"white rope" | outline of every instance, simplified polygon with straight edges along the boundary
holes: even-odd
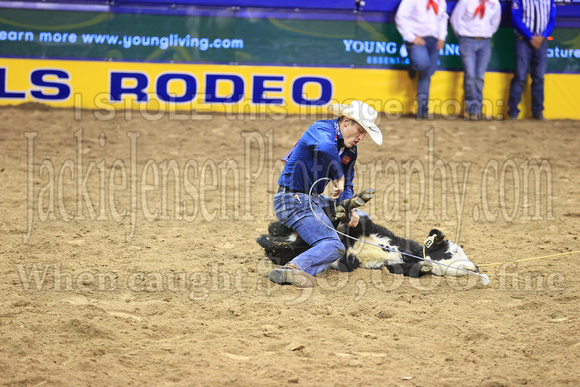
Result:
[[[314,182],[311,186],[309,192],[309,205],[312,212],[315,217],[319,221],[325,226],[332,229],[339,234],[356,241],[380,248],[381,249],[405,255],[421,260],[426,261],[457,270],[463,271],[469,274],[477,275],[481,277],[481,281],[484,286],[488,285],[490,281],[488,276],[482,273],[478,273],[468,270],[462,268],[456,267],[449,265],[436,261],[423,258],[407,253],[388,248],[384,246],[379,245],[366,241],[353,237],[335,229],[326,224],[322,219],[320,219],[314,210],[312,204],[312,191],[315,185],[322,180],[326,180],[333,181],[329,178],[323,177]]]

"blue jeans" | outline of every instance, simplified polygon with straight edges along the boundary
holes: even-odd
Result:
[[[431,77],[437,69],[439,57],[439,51],[436,47],[437,43],[437,39],[433,37],[424,37],[425,42],[425,46],[420,46],[410,43],[405,42],[408,51],[411,69],[419,73],[417,87],[417,118],[427,118],[428,114],[428,109],[430,82]]]
[[[320,220],[315,217],[310,208],[309,201],[309,195],[300,193],[276,193],[274,197],[274,210],[281,223],[295,230],[302,239],[311,247],[306,251],[294,258],[291,262],[304,271],[312,275],[316,275],[342,256],[344,252],[344,246],[329,219],[321,208],[330,203],[331,199],[320,194],[315,198],[311,198],[313,209]]]
[[[517,117],[520,111],[517,105],[520,103],[528,71],[532,79],[531,91],[532,99],[532,112],[533,116],[537,117],[541,116],[544,109],[544,77],[547,65],[547,54],[548,44],[546,40],[542,43],[541,47],[537,50],[526,40],[516,38],[515,45],[515,57],[516,61],[515,66],[514,76],[511,82],[508,104],[509,109],[507,114],[511,117]]]
[[[464,81],[465,109],[468,114],[481,114],[483,98],[484,77],[491,57],[491,43],[490,39],[477,39],[469,37],[458,37],[459,49],[464,71]]]

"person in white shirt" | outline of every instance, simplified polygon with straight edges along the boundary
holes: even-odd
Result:
[[[464,74],[465,116],[471,120],[481,120],[483,96],[484,78],[492,53],[491,38],[498,29],[501,19],[501,7],[498,0],[459,0],[451,15],[450,22],[459,42],[459,52],[463,64]]]
[[[448,18],[446,0],[402,0],[395,16],[395,22],[398,30],[405,42],[410,62],[410,68],[418,73],[417,92],[417,118],[422,119],[429,117],[428,107],[429,97],[430,81],[438,66],[439,52],[443,47],[447,34],[447,26]]]

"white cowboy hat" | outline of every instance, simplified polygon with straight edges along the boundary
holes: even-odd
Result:
[[[348,117],[361,125],[368,133],[373,140],[379,145],[381,145],[383,139],[381,131],[375,123],[378,115],[375,109],[363,102],[355,100],[350,105],[346,105],[338,103],[332,104],[328,106],[328,111],[336,115]]]

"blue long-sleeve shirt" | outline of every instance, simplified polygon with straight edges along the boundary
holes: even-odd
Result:
[[[517,34],[525,38],[529,41],[535,35],[540,35],[546,38],[552,33],[555,25],[556,7],[554,0],[513,0],[511,9],[512,23]]]
[[[333,120],[323,120],[314,122],[303,135],[292,150],[278,181],[279,185],[297,192],[309,193],[311,187],[319,178],[326,177],[335,180],[345,177],[345,186],[339,200],[343,200],[353,196],[353,189],[354,167],[357,156],[356,145],[348,149],[344,147],[344,141],[339,128],[338,119]],[[329,181],[324,180],[314,186],[313,191],[321,195]]]

